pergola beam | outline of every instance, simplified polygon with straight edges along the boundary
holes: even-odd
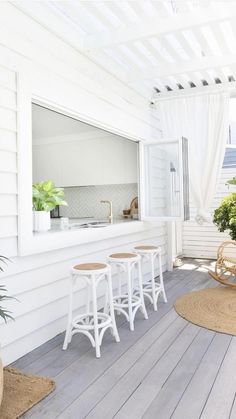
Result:
[[[149,67],[145,69],[133,71],[127,74],[127,82],[131,83],[132,81],[145,80],[165,77],[172,76],[199,71],[204,71],[209,69],[213,69],[220,68],[228,66],[235,65],[236,61],[236,54],[228,54],[230,55],[219,56],[215,56],[198,58],[193,60],[185,61],[180,62],[182,63],[168,64],[160,65],[156,67]]]
[[[148,20],[145,20],[141,23],[131,24],[127,26],[123,26],[111,31],[102,32],[86,36],[84,39],[84,53],[98,49],[110,47],[121,44],[126,44],[135,41],[145,39],[156,36],[160,36],[182,30],[190,29],[204,25],[208,25],[213,22],[222,21],[226,19],[230,19],[234,16],[236,16],[236,4],[229,4],[225,3],[223,8],[221,4],[214,3],[214,5],[204,8],[204,13],[202,13],[202,9],[180,14],[173,15],[166,18],[162,19],[156,17]]]

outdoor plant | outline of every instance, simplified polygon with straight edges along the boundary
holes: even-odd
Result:
[[[232,179],[227,182],[227,184],[234,185],[236,185],[236,177],[233,177]]]
[[[32,190],[33,198],[33,207],[35,211],[46,211],[48,212],[52,210],[58,205],[67,205],[67,204],[64,200],[64,189],[62,188],[55,187],[55,186],[54,182],[50,181],[44,181],[46,182],[42,182],[33,184],[33,192]]]
[[[214,211],[214,215],[213,222],[217,225],[219,232],[223,232],[227,230],[229,231],[229,234],[232,240],[236,240],[236,192],[233,192],[230,194],[222,200],[220,206]],[[227,184],[234,185],[236,185],[236,177],[234,177],[234,178],[228,181]]]
[[[11,316],[9,311],[3,308],[1,304],[3,302],[12,298],[6,294],[7,290],[6,290],[5,286],[0,285],[0,317],[2,317],[6,323],[7,319],[13,319],[13,317]],[[4,268],[3,270],[2,263],[5,264],[10,260],[4,256],[0,255],[0,271],[3,272]]]

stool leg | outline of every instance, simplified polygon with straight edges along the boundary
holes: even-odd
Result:
[[[114,311],[113,299],[112,282],[111,272],[110,271],[107,275],[108,290],[109,300],[110,314],[112,321],[112,326],[113,332],[116,342],[120,342],[120,340],[116,324],[115,316]]]
[[[157,303],[155,293],[156,284],[155,283],[155,276],[154,259],[154,255],[152,254],[150,255],[151,261],[151,276],[152,292],[152,299],[154,311],[157,311]]]
[[[75,280],[72,274],[69,294],[69,298],[68,315],[67,326],[66,330],[65,337],[63,345],[63,350],[66,350],[68,346],[68,342],[69,344],[71,342],[72,334],[71,335],[72,329],[72,319],[73,301],[73,289]]]
[[[89,313],[90,311],[90,286],[88,282],[86,280],[87,284],[87,299],[86,308],[86,312]],[[86,323],[89,324],[89,315],[86,320]]]
[[[134,322],[133,317],[132,300],[132,282],[131,271],[131,267],[130,263],[128,263],[127,270],[128,287],[128,310],[129,318],[130,330],[133,331],[134,331]]]
[[[141,303],[142,310],[145,319],[148,319],[148,317],[145,305],[143,291],[142,273],[141,268],[141,262],[142,261],[138,260],[138,275],[139,287]]]
[[[165,303],[167,303],[167,299],[164,286],[163,276],[162,269],[162,264],[161,255],[159,252],[158,256],[159,260],[159,264],[160,278],[160,283],[162,291],[163,298]]]
[[[122,270],[121,266],[119,266],[117,267],[118,271],[118,295],[121,295],[122,293]],[[118,301],[119,305],[121,302],[121,298],[119,298]],[[122,313],[119,311],[117,311],[117,314],[119,315]]]
[[[95,341],[96,357],[99,358],[100,358],[100,351],[99,336],[98,321],[97,302],[96,284],[96,280],[94,274],[92,277],[92,296],[93,308],[94,326],[94,335]]]
[[[110,313],[109,312],[109,294],[108,281],[104,281],[106,282],[105,287],[106,287],[105,294],[105,299],[103,312],[106,314]]]

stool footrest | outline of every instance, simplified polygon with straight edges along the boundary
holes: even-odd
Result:
[[[79,315],[72,319],[72,329],[90,330],[94,330],[94,313],[90,312]],[[107,314],[98,312],[98,328],[103,328],[111,324],[112,322],[111,317]]]
[[[126,308],[129,306],[128,301],[128,296],[127,294],[124,294],[120,295],[115,295],[117,296],[113,297],[114,305],[114,309],[125,308]],[[135,295],[132,295],[131,302],[132,300],[131,305],[133,307],[135,307],[141,303],[140,297]]]
[[[150,283],[147,283],[143,284],[143,292],[152,292],[152,284]],[[155,284],[155,292],[159,292],[157,291],[161,292],[163,289],[160,284],[156,283]]]

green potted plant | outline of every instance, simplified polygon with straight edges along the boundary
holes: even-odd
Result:
[[[7,310],[1,305],[0,306],[0,316],[5,322],[6,323],[8,319],[13,319],[13,318],[8,310]],[[3,366],[2,361],[0,356],[0,404],[1,406],[3,391]],[[2,305],[2,303],[3,301],[11,299],[13,297],[11,297],[6,294],[6,289],[4,286],[0,285],[0,301]],[[0,255],[0,272],[3,272],[3,268],[2,266],[3,262],[5,265],[9,259],[4,256]]]
[[[236,192],[232,192],[226,197],[222,200],[220,206],[214,211],[214,215],[213,222],[217,225],[218,229],[220,232],[229,231],[229,234],[232,240],[236,240]],[[228,181],[227,184],[232,185],[236,185],[236,177],[234,177],[234,178]]]
[[[33,184],[32,192],[33,204],[34,229],[34,231],[40,232],[44,232],[49,230],[51,225],[50,220],[50,211],[54,209],[58,205],[68,205],[64,200],[64,189],[55,187],[54,181],[48,181],[42,182]]]

